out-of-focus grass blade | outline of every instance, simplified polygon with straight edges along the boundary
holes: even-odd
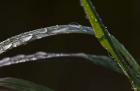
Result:
[[[135,91],[140,91],[140,80],[139,82],[140,78],[140,67],[139,65],[134,59],[131,55],[118,40],[109,33],[104,25],[101,20],[90,0],[81,0],[82,5],[85,11],[89,18],[89,20],[92,26],[95,33],[95,35],[98,40],[101,44],[112,56],[115,60],[115,61],[120,67],[124,73],[128,78],[132,84],[133,87]]]
[[[15,90],[16,91],[55,91],[51,89],[43,86],[39,85],[36,84],[25,80],[13,78],[0,78],[0,86]]]

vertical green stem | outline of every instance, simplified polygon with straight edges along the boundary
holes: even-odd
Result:
[[[131,83],[135,91],[140,91],[140,71],[140,67],[131,55],[123,46],[115,37],[108,32],[98,15],[98,14],[95,9],[90,0],[81,0],[81,2],[86,13],[87,14],[92,27],[95,33],[95,36],[103,47],[111,54],[114,59],[114,60],[120,67]],[[137,77],[138,75],[139,77]]]
[[[111,35],[107,32],[107,31],[103,24],[102,23],[100,18],[97,17],[99,17],[94,7],[92,6],[90,1],[86,0],[82,0],[82,4],[85,10],[86,14],[87,14],[92,27],[95,33],[96,38],[97,38],[103,47],[114,57],[119,65],[122,69],[126,76],[129,77],[129,76],[125,70],[124,71],[124,67],[122,67],[120,60],[120,59],[117,54],[116,51],[115,51],[113,46],[110,40],[111,40],[109,36]]]

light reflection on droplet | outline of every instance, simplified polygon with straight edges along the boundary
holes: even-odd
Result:
[[[20,41],[16,41],[14,42],[13,42],[12,46],[15,47],[19,46],[21,43]]]
[[[21,38],[21,41],[24,42],[28,41],[34,36],[30,35],[27,35],[29,36],[23,36],[25,37]]]
[[[5,45],[3,47],[4,50],[10,49],[8,48],[12,47],[12,43]]]

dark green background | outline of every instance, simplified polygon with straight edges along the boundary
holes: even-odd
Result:
[[[28,80],[54,88],[58,91],[132,91],[130,85],[125,77],[102,67],[93,64],[87,60],[82,59],[78,58],[61,58],[59,59],[53,59],[42,62],[38,62],[26,63],[12,66],[8,67],[0,68],[0,77],[4,77],[8,76],[16,77]],[[80,5],[79,0],[4,0],[0,2],[0,41],[23,32],[31,30],[48,26],[63,24],[78,23],[84,25],[90,26],[89,22],[85,17],[85,13]],[[140,59],[139,56],[140,52],[139,51],[140,42],[139,44],[139,25],[140,17],[139,19],[140,11],[139,0],[92,0],[96,8],[104,22],[104,24],[108,27],[109,31],[117,37],[129,50],[134,56],[138,60]],[[56,52],[83,52],[95,54],[108,55],[93,36],[85,35],[75,34],[73,35],[62,35],[50,37],[47,39],[39,40],[12,50],[7,52],[0,56],[2,58],[8,56],[13,56],[17,54],[23,54],[21,53],[28,54],[33,53],[37,51]]]

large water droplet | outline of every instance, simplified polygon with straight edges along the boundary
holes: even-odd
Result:
[[[12,44],[13,47],[17,47],[17,46],[21,45],[21,43],[18,39],[16,42],[15,40]]]
[[[37,32],[40,33],[47,33],[48,32],[47,28],[41,28],[43,29],[38,29]]]
[[[22,42],[25,42],[30,40],[33,36],[32,35],[28,35],[26,36],[25,36],[22,38],[21,39]]]

